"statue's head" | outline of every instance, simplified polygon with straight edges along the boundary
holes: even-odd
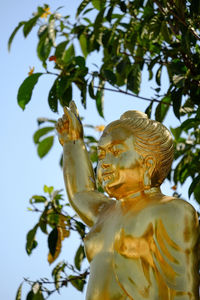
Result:
[[[99,162],[98,163],[98,179],[105,191],[112,197],[119,199],[141,191],[147,190],[151,188],[160,186],[163,181],[166,177],[170,169],[173,158],[173,143],[171,135],[167,128],[159,122],[148,119],[147,115],[138,111],[127,111],[117,120],[109,124],[105,129],[99,142],[98,151]]]

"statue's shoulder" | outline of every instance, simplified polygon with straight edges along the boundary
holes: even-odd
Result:
[[[193,216],[197,216],[195,215],[197,214],[195,208],[188,202],[180,198],[167,196],[163,195],[163,196],[160,202],[158,203],[159,209],[166,213],[172,213],[173,216],[175,213],[179,213],[179,217],[184,216],[185,216],[185,214]]]
[[[189,224],[194,224],[195,226],[198,222],[198,217],[196,211],[192,205],[186,201],[182,199],[163,195],[155,201],[153,201],[136,212],[130,211],[126,214],[125,223],[128,228],[140,226],[141,220],[145,228],[150,224],[156,224],[161,219],[168,227],[170,223],[171,224],[179,224],[178,226],[184,225],[186,221]]]
[[[142,236],[146,233],[151,232],[152,234],[158,231],[163,233],[162,234],[166,233],[170,236],[179,244],[183,236],[183,232],[192,236],[191,243],[195,243],[199,235],[198,215],[192,205],[182,199],[171,197],[163,196],[160,201],[154,202],[148,205],[136,213],[135,214],[130,212],[124,220],[123,228],[126,233],[135,236]]]
[[[185,233],[190,232],[190,235],[196,237],[199,235],[199,224],[198,217],[197,213],[195,209],[191,204],[184,200],[179,198],[169,197],[165,196],[161,201],[159,205],[154,210],[154,219],[156,224],[162,221],[162,223],[166,229],[174,238],[179,240],[180,238],[179,234],[184,231]]]

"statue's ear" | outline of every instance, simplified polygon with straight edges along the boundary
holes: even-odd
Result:
[[[151,155],[147,155],[145,158],[144,164],[145,168],[145,170],[147,170],[150,176],[151,177],[154,170],[156,166],[156,161],[155,157]]]
[[[151,155],[147,155],[144,160],[144,165],[143,163],[144,169],[144,185],[145,189],[147,189],[151,187],[151,180],[153,172],[156,166],[156,161],[155,157]]]

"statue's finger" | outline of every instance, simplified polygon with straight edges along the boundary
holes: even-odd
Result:
[[[63,114],[62,118],[65,123],[68,122],[68,118],[66,114]]]
[[[69,104],[69,107],[72,112],[78,117],[79,115],[77,107],[74,101],[72,99]]]
[[[60,117],[57,122],[57,125],[58,127],[62,127],[63,125],[63,121]]]
[[[64,113],[66,117],[69,121],[71,124],[73,117],[72,113],[69,108],[65,106],[64,109]]]
[[[76,105],[74,101],[72,99],[69,104],[69,109],[70,107],[71,113],[72,111],[74,115],[75,115],[81,125],[81,120],[80,119],[78,110]]]
[[[69,108],[66,106],[64,106],[63,111],[64,109],[64,114],[67,116],[69,116]]]

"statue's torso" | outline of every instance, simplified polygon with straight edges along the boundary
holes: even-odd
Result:
[[[163,199],[147,202],[142,200],[133,206],[127,205],[127,203],[119,202],[114,203],[104,209],[95,225],[92,228],[85,240],[85,248],[87,257],[91,264],[91,273],[88,287],[87,300],[99,300],[101,299],[110,300],[135,299],[133,300],[152,299],[166,300],[175,299],[199,299],[187,293],[196,289],[195,285],[198,280],[196,270],[190,271],[197,263],[190,248],[195,244],[198,235],[197,231],[193,232],[190,226],[190,216],[193,210],[187,203],[181,200],[172,200],[172,198],[163,197]],[[191,278],[188,284],[188,278],[192,276],[197,278]],[[178,294],[175,290],[179,290]],[[185,291],[185,286],[188,286]]]

